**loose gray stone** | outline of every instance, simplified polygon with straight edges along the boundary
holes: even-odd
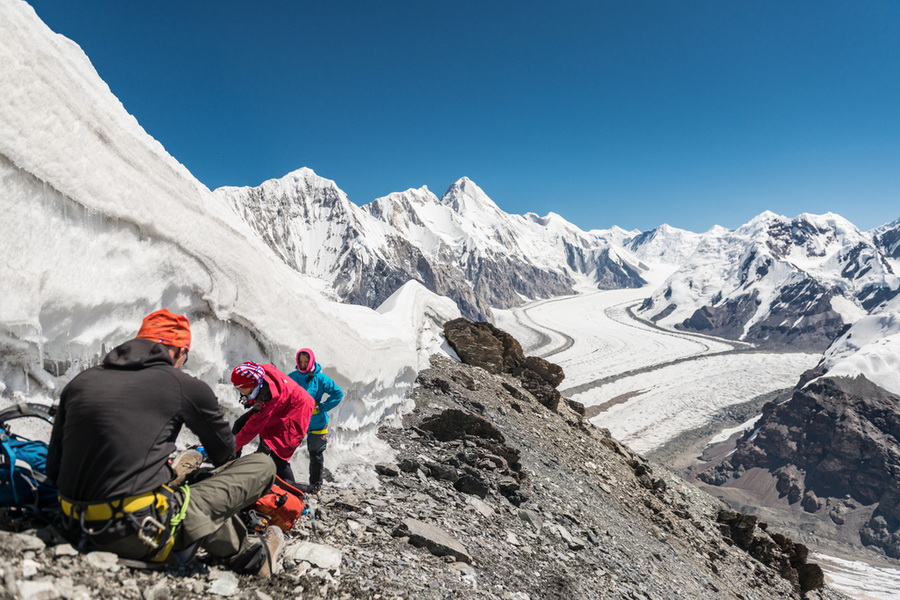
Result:
[[[32,577],[37,574],[39,570],[41,565],[33,560],[29,559],[23,560],[21,565],[22,571],[22,577],[28,579]]]
[[[483,516],[487,518],[492,518],[495,514],[494,509],[484,501],[476,497],[468,496],[466,499],[467,503]]]
[[[17,597],[20,600],[55,600],[61,597],[56,589],[54,581],[20,581],[17,586],[19,594]]]
[[[160,581],[160,582],[148,589],[144,593],[144,600],[169,600],[171,596],[168,585],[166,581]]]
[[[6,532],[0,532],[0,545],[14,551],[21,553],[29,551],[38,551],[45,549],[45,543],[39,538],[33,535],[27,534],[21,534]]]
[[[286,550],[284,555],[286,559],[290,559],[298,562],[305,561],[319,568],[329,570],[335,570],[340,567],[342,558],[342,552],[338,549],[331,546],[309,542],[301,542],[301,543],[289,546]]]
[[[54,556],[60,557],[61,556],[74,556],[80,553],[70,544],[63,544],[54,547],[53,550]]]
[[[450,555],[454,556],[461,562],[470,563],[472,559],[465,547],[457,540],[441,529],[415,519],[405,519],[393,532],[394,537],[409,537],[410,543],[420,547],[424,547],[437,556]]]
[[[91,552],[85,556],[87,562],[95,568],[107,570],[112,570],[118,566],[118,557],[115,553],[97,551],[99,552]]]
[[[463,562],[455,562],[450,564],[450,568],[461,573],[464,577],[465,576],[473,578],[478,574],[475,568],[468,564]]]
[[[238,583],[236,579],[233,581],[222,579],[215,580],[210,586],[208,592],[211,594],[228,597],[237,593],[238,589]]]
[[[222,581],[229,582],[238,583],[238,579],[236,574],[231,571],[220,569],[211,569],[208,577],[210,581]]]
[[[534,529],[539,531],[543,525],[543,520],[538,513],[532,510],[524,509],[520,509],[518,512],[518,516],[524,521],[530,524]]]
[[[399,476],[400,472],[399,468],[395,465],[386,463],[380,463],[375,465],[376,472],[382,475],[390,477],[394,477]]]

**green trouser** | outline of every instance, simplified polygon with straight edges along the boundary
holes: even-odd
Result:
[[[253,503],[269,490],[274,480],[275,466],[271,458],[263,454],[255,453],[225,464],[212,472],[211,476],[190,486],[190,496],[184,520],[175,533],[174,550],[182,549],[200,540],[200,546],[213,556],[224,560],[229,567],[239,571],[256,571],[264,559],[258,537],[250,536],[246,527],[237,512]]]
[[[229,568],[241,572],[256,572],[266,559],[258,536],[251,536],[237,512],[253,503],[269,490],[274,480],[275,466],[271,458],[263,454],[255,453],[227,463],[211,472],[210,476],[190,486],[188,504],[182,524],[176,529],[173,551],[183,549],[196,542],[211,555],[224,561]],[[124,558],[144,559],[149,548],[135,535],[128,535],[113,541],[99,545],[99,549],[114,553]],[[184,501],[184,492],[179,489],[176,493],[180,506]]]

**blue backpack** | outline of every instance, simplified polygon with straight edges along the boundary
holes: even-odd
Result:
[[[21,403],[0,411],[0,510],[12,511],[49,508],[57,505],[57,490],[55,484],[46,476],[46,465],[48,449],[47,443],[39,440],[30,440],[10,432],[7,420],[23,417],[37,417],[52,423],[52,415],[44,405]]]

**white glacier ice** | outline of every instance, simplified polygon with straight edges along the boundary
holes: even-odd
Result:
[[[376,425],[399,409],[416,376],[418,357],[412,330],[422,322],[422,316],[337,304],[323,298],[315,281],[296,274],[243,226],[238,216],[150,137],[110,91],[77,45],[47,28],[26,3],[8,0],[0,3],[0,206],[0,285],[0,376],[4,403],[23,398],[53,401],[60,385],[85,367],[96,364],[105,351],[134,336],[143,315],[162,306],[191,317],[194,340],[188,371],[212,385],[234,417],[237,402],[227,378],[230,367],[246,359],[269,362],[290,371],[296,347],[311,346],[348,395],[336,410],[335,449],[328,454],[329,468],[362,474],[360,459],[376,460],[385,453],[372,434]],[[447,313],[446,299],[418,295],[416,302],[397,303],[396,311],[416,309],[435,316]]]

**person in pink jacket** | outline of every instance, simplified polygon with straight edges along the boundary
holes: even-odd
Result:
[[[294,476],[289,461],[305,437],[315,404],[314,400],[303,388],[270,364],[260,365],[249,360],[234,368],[231,375],[231,381],[242,397],[241,404],[251,409],[238,419],[234,426],[236,453],[240,454],[242,448],[256,437],[260,438],[258,451],[269,455],[276,464],[276,475],[290,482],[294,482]]]

